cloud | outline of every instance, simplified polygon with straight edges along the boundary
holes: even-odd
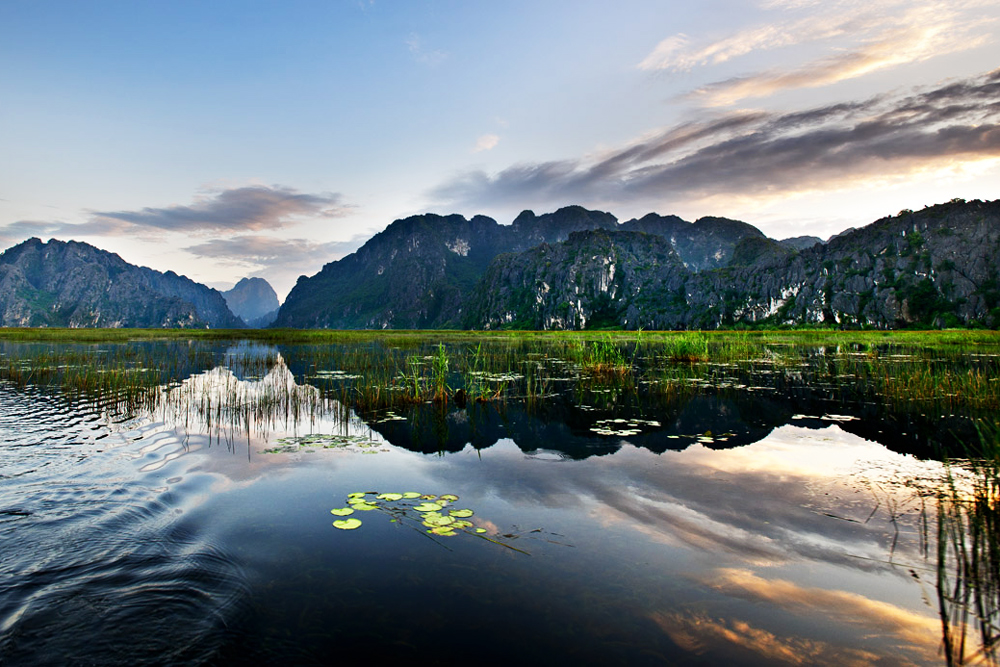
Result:
[[[947,6],[929,2],[912,3],[899,0],[860,3],[850,0],[829,3],[805,16],[796,17],[804,3],[783,1],[766,4],[764,8],[782,12],[771,20],[720,38],[698,41],[680,33],[661,41],[638,65],[639,70],[686,72],[698,67],[718,65],[748,54],[803,45],[820,46],[829,53],[790,70],[780,69],[738,77],[704,86],[689,96],[714,106],[727,105],[744,98],[768,95],[786,89],[823,86],[892,67],[926,60],[933,57],[978,47],[992,38],[989,26],[996,21],[983,13],[984,0],[951,3]]]
[[[495,134],[486,134],[479,137],[472,152],[474,153],[491,150],[493,148],[499,143],[500,137]]]
[[[902,95],[878,97],[788,113],[764,112],[731,112],[661,130],[616,150],[594,157],[516,164],[492,175],[478,169],[461,174],[431,190],[430,196],[440,203],[475,208],[487,206],[541,206],[571,202],[593,205],[634,204],[638,201],[665,203],[696,200],[719,195],[770,199],[806,191],[832,188],[889,177],[900,178],[923,171],[1000,157],[1000,70],[988,74]]]
[[[102,221],[110,230],[116,221],[139,227],[186,233],[213,232],[250,232],[279,229],[305,218],[316,217],[331,218],[346,215],[351,209],[341,202],[341,196],[335,193],[317,194],[301,193],[291,188],[276,186],[247,186],[217,191],[201,198],[191,205],[176,205],[164,208],[144,208],[138,211],[114,211],[94,212],[94,222]]]
[[[4,246],[22,241],[29,237],[73,239],[85,236],[120,236],[135,228],[127,222],[109,219],[95,219],[85,223],[67,223],[59,221],[18,221],[7,225],[0,229],[0,245]]]
[[[283,266],[296,266],[318,262],[325,263],[354,251],[364,243],[365,237],[355,237],[348,241],[317,243],[304,239],[281,239],[269,236],[247,235],[224,239],[214,239],[195,245],[183,248],[188,252],[197,256],[242,264],[251,264],[264,267]]]
[[[741,620],[725,620],[713,618],[703,613],[695,614],[684,614],[673,612],[654,612],[649,617],[666,632],[673,641],[686,651],[702,655],[709,651],[714,655],[724,655],[733,662],[756,663],[762,659],[773,665],[826,665],[842,667],[864,667],[878,663],[879,656],[869,651],[810,638],[791,636],[780,636]]]
[[[952,26],[933,23],[927,25],[913,26],[887,33],[878,40],[852,51],[817,60],[789,71],[772,71],[708,84],[688,94],[688,98],[697,100],[708,106],[726,106],[746,98],[764,97],[788,89],[821,87],[899,65],[924,61],[932,57],[980,46],[986,41],[986,36],[974,36]]]
[[[428,50],[423,44],[422,38],[417,33],[411,33],[405,41],[406,44],[413,58],[418,62],[432,66],[437,65],[446,60],[448,56],[447,52],[440,50]]]
[[[847,591],[802,586],[791,581],[779,579],[766,579],[749,570],[737,568],[722,568],[702,578],[703,584],[729,596],[778,607],[800,616],[823,616],[829,623],[863,628],[870,633],[877,633],[888,640],[896,642],[896,649],[901,652],[915,651],[922,658],[933,661],[940,643],[941,620],[932,616],[919,614],[886,602],[871,599],[863,595]]]

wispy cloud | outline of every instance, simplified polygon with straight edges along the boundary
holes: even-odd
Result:
[[[877,177],[900,177],[924,170],[981,160],[1000,158],[1000,69],[990,74],[900,96],[885,96],[789,113],[759,112],[729,112],[710,119],[674,126],[599,156],[514,165],[492,175],[480,170],[467,172],[435,188],[430,194],[438,202],[474,208],[486,206],[539,206],[572,202],[588,204],[689,201],[719,195],[773,198],[796,192],[837,187]]]
[[[473,149],[474,153],[491,150],[493,148],[499,143],[500,137],[495,134],[485,134],[478,138]]]
[[[300,238],[286,239],[263,235],[244,235],[226,239],[212,239],[183,249],[197,257],[208,259],[214,262],[241,268],[240,272],[266,278],[281,296],[289,290],[299,276],[314,274],[326,263],[339,259],[358,249],[367,239],[366,235],[357,235],[346,241],[320,243]]]
[[[710,84],[695,91],[692,97],[713,106],[726,105],[744,98],[766,96],[785,89],[823,86],[889,68],[980,46],[993,38],[990,26],[996,20],[982,14],[983,0],[970,0],[948,4],[894,0],[860,3],[850,0],[827,3],[805,16],[799,16],[803,3],[783,1],[765,6],[795,18],[778,18],[717,39],[695,40],[681,33],[662,40],[637,66],[642,70],[684,72],[699,67],[717,65],[751,53],[807,44],[824,48],[828,53],[798,67],[760,72]]]
[[[875,632],[895,643],[899,651],[915,653],[917,657],[933,661],[939,645],[940,620],[852,592],[814,587],[805,587],[791,581],[780,579],[767,579],[749,570],[734,568],[722,568],[703,578],[703,584],[727,595],[779,607],[795,614],[808,615],[821,615],[831,623],[865,628],[869,632]]]
[[[347,241],[317,243],[304,239],[280,239],[272,236],[252,235],[245,235],[226,239],[213,239],[196,245],[185,247],[184,250],[196,256],[243,264],[249,264],[264,267],[287,265],[311,264],[317,262],[328,262],[354,251],[364,243],[365,237],[357,237]]]
[[[73,239],[88,236],[122,236],[135,229],[131,224],[121,221],[110,219],[94,219],[84,223],[69,223],[58,221],[18,221],[0,228],[0,247],[4,247],[24,240],[30,237]]]
[[[350,212],[350,207],[343,204],[340,195],[335,193],[315,194],[301,193],[291,188],[276,186],[247,186],[208,193],[190,205],[176,205],[163,208],[146,208],[136,211],[112,211],[94,212],[95,220],[123,222],[134,226],[174,232],[245,232],[271,230],[284,227],[306,218],[330,218],[344,216]]]
[[[438,49],[429,49],[424,45],[422,37],[416,33],[411,33],[405,41],[405,43],[414,59],[418,62],[429,65],[437,65],[447,59],[448,53]]]

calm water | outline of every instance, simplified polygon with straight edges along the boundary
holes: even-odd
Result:
[[[665,398],[643,388],[581,387],[564,371],[542,400],[417,406],[360,417],[319,391],[332,368],[296,367],[296,350],[240,346],[213,348],[180,364],[153,408],[126,413],[99,401],[69,397],[53,383],[0,382],[0,664],[228,664],[253,661],[291,665],[405,659],[414,664],[827,664],[944,665],[934,539],[934,489],[944,476],[934,448],[971,433],[969,415],[891,411],[813,382],[742,383],[735,376],[728,388],[695,379],[693,390]],[[428,534],[413,506],[426,500],[375,501],[375,494],[390,492],[459,497],[441,510],[472,509],[468,531],[449,536]],[[210,401],[273,394],[275,386],[311,407],[296,413],[283,409],[236,420]],[[355,530],[337,530],[330,509],[346,507],[353,492],[388,509],[353,513],[364,522]],[[259,361],[250,369],[232,361],[249,356]]]

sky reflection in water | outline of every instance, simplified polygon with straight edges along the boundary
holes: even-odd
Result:
[[[633,444],[637,438],[594,437],[603,444],[591,456],[562,454],[559,440],[540,450],[504,437],[484,447],[428,454],[395,446],[363,421],[299,386],[281,362],[259,379],[220,368],[188,378],[150,419],[118,424],[95,417],[93,427],[115,445],[97,449],[94,439],[75,462],[44,474],[32,469],[32,457],[45,455],[40,436],[19,442],[13,433],[31,419],[10,414],[9,406],[37,401],[4,387],[3,447],[20,444],[26,465],[0,490],[0,508],[27,512],[4,517],[0,546],[10,557],[2,566],[0,650],[23,659],[92,658],[125,664],[132,633],[157,632],[142,615],[163,593],[154,582],[167,580],[206,596],[152,622],[173,627],[176,644],[213,637],[195,661],[285,660],[290,664],[321,664],[333,655],[362,652],[370,659],[431,657],[442,664],[510,662],[504,646],[516,641],[519,661],[530,665],[570,660],[584,664],[874,664],[940,664],[941,625],[935,600],[933,563],[922,550],[920,489],[942,478],[942,464],[887,450],[828,421],[817,429],[785,424],[753,443],[719,451],[702,444],[656,451]],[[465,534],[452,538],[435,537],[399,524],[380,512],[357,512],[364,524],[355,531],[337,531],[329,511],[355,491],[452,493],[475,512],[474,522],[530,556]],[[190,397],[252,395],[277,385],[299,392],[313,406],[293,418],[273,415],[244,429],[213,421]],[[124,605],[114,619],[118,644],[89,655],[88,639],[103,626],[55,591],[74,586],[79,600],[116,599],[123,584],[115,578],[145,582],[142,604]],[[312,434],[367,437],[373,445],[267,453],[278,440]],[[106,575],[89,580],[73,568],[59,569],[27,591],[31,563],[65,557],[68,542],[80,567],[105,567]],[[70,498],[67,521],[53,523],[52,495],[41,487],[62,476],[86,479],[89,490]],[[137,539],[163,543],[162,571],[128,560]],[[32,648],[40,622],[60,614],[62,639],[54,646]],[[553,425],[519,412],[512,418],[540,430]],[[220,622],[197,621],[198,632],[176,631],[201,613]],[[50,420],[54,432],[71,429],[65,416]],[[154,663],[155,646],[136,661]],[[460,410],[450,407],[452,425],[461,422]],[[98,504],[98,519],[83,519]]]

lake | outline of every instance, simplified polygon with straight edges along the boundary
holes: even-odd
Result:
[[[0,659],[4,665],[277,663],[297,665],[407,660],[414,664],[753,665],[917,665],[994,663],[998,598],[995,464],[978,459],[982,446],[995,446],[1000,340],[986,335],[970,345],[873,338],[825,342],[785,335],[656,337],[458,337],[374,335],[321,343],[173,337],[97,342],[0,341]]]

